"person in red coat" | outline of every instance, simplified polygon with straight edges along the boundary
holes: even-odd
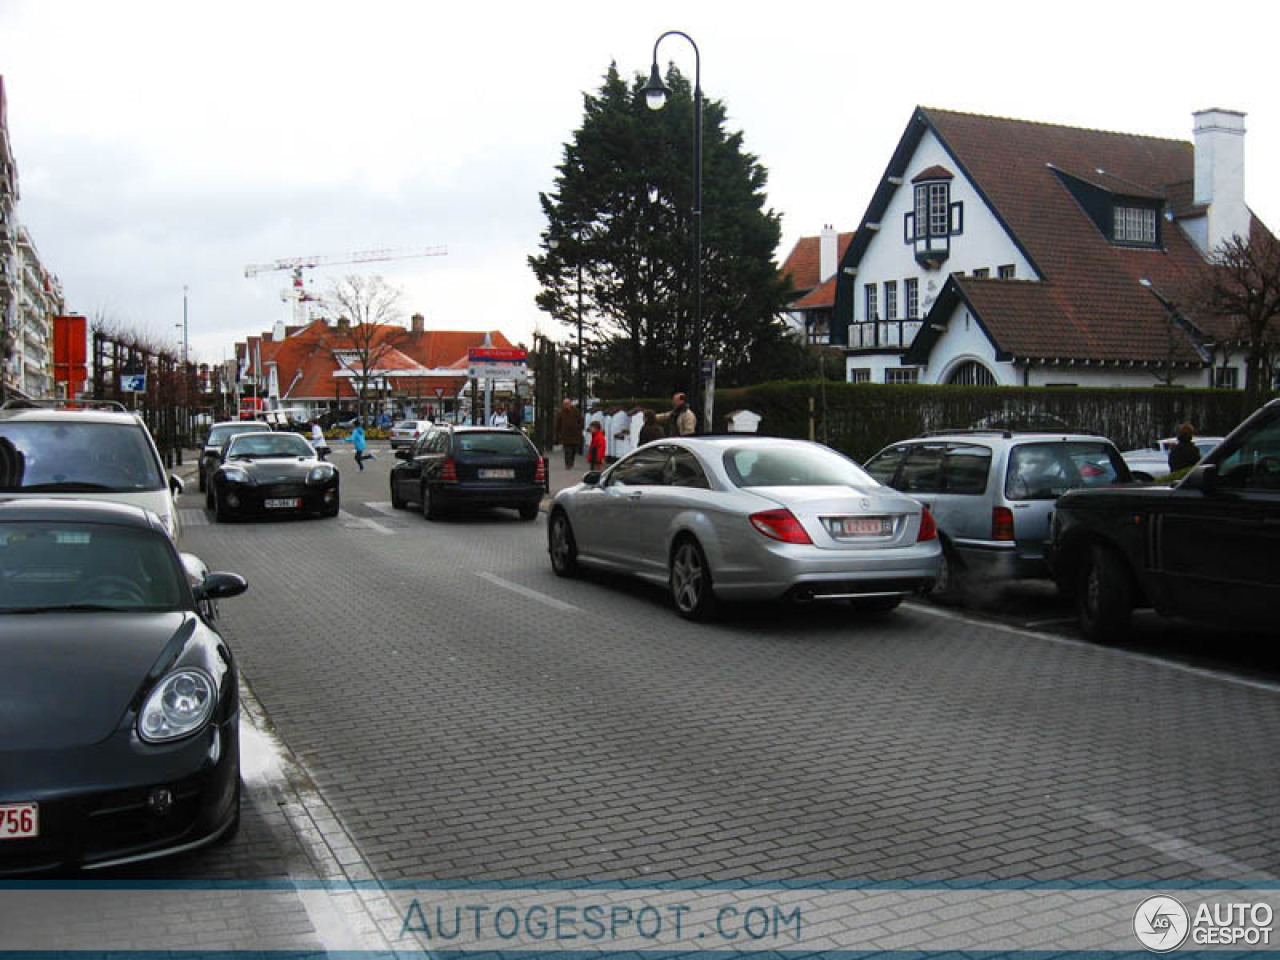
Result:
[[[590,470],[602,470],[606,454],[606,439],[599,422],[592,422],[589,427],[590,437],[587,455]]]

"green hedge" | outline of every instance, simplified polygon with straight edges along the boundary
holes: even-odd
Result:
[[[771,383],[716,391],[713,432],[725,432],[728,413],[748,409],[762,416],[761,434],[817,439],[862,461],[892,442],[933,430],[971,427],[979,425],[1080,430],[1108,437],[1122,450],[1145,446],[1156,438],[1172,436],[1178,424],[1190,420],[1202,435],[1226,434],[1253,411],[1243,391],[1206,389],[981,387],[855,384],[808,381]],[[602,401],[605,407],[649,407],[660,412],[670,409],[670,398],[620,398]]]

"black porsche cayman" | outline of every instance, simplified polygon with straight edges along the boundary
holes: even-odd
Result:
[[[333,517],[339,513],[339,473],[332,464],[319,459],[313,447],[300,435],[287,432],[260,432],[235,435],[229,440],[220,465],[212,474],[208,486],[206,504],[219,522],[241,516],[307,513]]]
[[[237,672],[234,658],[213,626],[217,599],[243,593],[246,581],[232,573],[206,573],[197,558],[177,553],[158,517],[138,507],[98,501],[28,499],[0,502],[0,875],[117,865],[192,849],[232,835],[239,823],[240,799]]]

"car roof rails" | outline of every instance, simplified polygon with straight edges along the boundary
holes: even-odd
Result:
[[[990,428],[950,428],[946,429],[927,431],[917,435],[922,438],[964,435],[988,435],[1008,438],[1012,436],[1012,431],[1006,429]]]
[[[78,400],[49,400],[20,397],[14,397],[6,400],[0,406],[0,410],[21,409],[55,409],[78,410],[103,410],[123,412],[132,412],[122,402],[114,400],[96,400],[92,399]]]

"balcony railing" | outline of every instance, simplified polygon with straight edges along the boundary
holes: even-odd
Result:
[[[912,343],[921,326],[921,320],[899,320],[897,321],[880,321],[853,324],[850,329],[849,344],[850,348],[884,348],[905,349]]]

